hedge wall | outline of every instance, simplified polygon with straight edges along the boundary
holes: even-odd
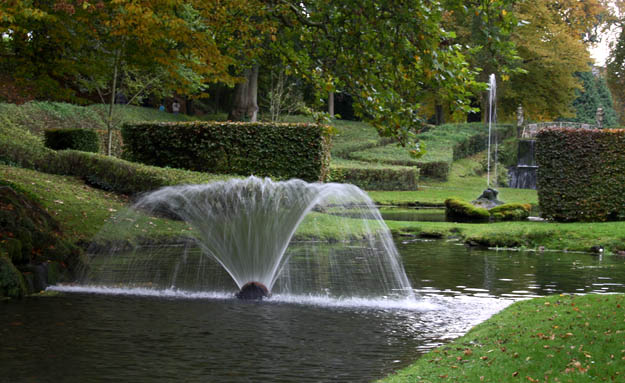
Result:
[[[315,124],[269,123],[202,122],[188,123],[149,123],[127,124],[122,128],[125,156],[130,160],[163,167],[183,168],[197,171],[246,175],[271,176],[281,178],[299,178],[309,182],[325,180],[328,172],[330,156],[330,127]]]
[[[44,143],[46,147],[56,150],[67,150],[65,149],[77,150],[89,152],[98,152],[98,150],[100,145],[98,135],[94,130],[75,128],[69,129],[48,129],[44,131]]]
[[[619,219],[625,219],[625,130],[590,130],[550,129],[538,132],[536,147],[536,160],[538,167],[537,185],[540,208],[543,216],[560,221],[602,221]]]
[[[326,182],[335,182],[352,184],[366,190],[417,190],[417,184],[419,176],[419,170],[415,167],[364,167],[345,165],[341,164],[337,165],[332,164],[329,174],[326,178]]]
[[[134,163],[117,158],[90,153],[70,150],[56,152],[55,156],[49,156],[46,164],[41,167],[43,171],[54,174],[70,175],[80,177],[93,186],[102,189],[130,195],[150,191],[165,186],[190,183],[203,183],[231,179],[233,176],[221,176],[178,169],[162,168]]]

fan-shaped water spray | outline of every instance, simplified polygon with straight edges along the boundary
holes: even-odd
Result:
[[[352,295],[358,296],[364,293],[382,296],[398,296],[404,298],[412,295],[410,286],[387,228],[369,197],[354,185],[309,183],[299,180],[280,182],[252,177],[209,184],[166,187],[146,195],[136,202],[130,211],[115,218],[114,222],[101,232],[92,251],[93,265],[87,283],[160,288],[178,287],[188,290],[210,289],[215,268],[207,267],[207,259],[215,261],[226,271],[240,290],[238,296],[244,298],[257,298],[272,291],[277,286],[280,293]],[[350,256],[321,251],[319,240],[329,236],[334,240],[358,241],[358,246],[350,245]],[[318,267],[327,268],[332,275],[310,283]],[[299,227],[303,232],[297,236],[307,240],[286,251]],[[102,243],[119,243],[119,237],[129,237],[123,250],[118,246],[101,246]],[[332,280],[351,285],[351,291],[333,288]],[[375,278],[367,278],[367,286],[360,286],[361,275],[374,274]],[[294,254],[298,261],[298,267],[288,267],[287,263]],[[340,257],[347,267],[334,265]],[[163,242],[171,242],[169,247],[162,247]],[[296,279],[309,279],[300,284]]]

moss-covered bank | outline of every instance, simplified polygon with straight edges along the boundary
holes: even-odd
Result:
[[[54,283],[60,278],[71,277],[73,273],[82,263],[82,251],[64,236],[59,224],[41,205],[37,197],[15,184],[5,181],[0,181],[0,249],[2,260],[0,260],[0,296],[19,297],[28,292],[38,291],[45,288],[48,283]]]

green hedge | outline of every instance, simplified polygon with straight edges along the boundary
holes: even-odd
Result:
[[[456,161],[470,156],[485,150],[488,148],[488,132],[482,132],[463,139],[453,147],[453,160]],[[514,125],[497,125],[496,129],[497,141],[500,142],[508,138],[514,137],[516,134],[516,129]],[[493,141],[490,145],[494,145]]]
[[[415,167],[376,167],[370,163],[368,167],[362,167],[357,165],[343,164],[334,164],[330,167],[330,171],[326,181],[352,184],[366,190],[417,190],[417,184],[419,176],[419,170]]]
[[[446,161],[435,161],[433,162],[428,162],[418,163],[418,167],[420,171],[420,176],[432,178],[444,181],[447,180],[451,167],[451,163]]]
[[[77,150],[88,152],[98,152],[99,146],[99,142],[98,135],[95,131],[86,129],[73,128],[71,129],[48,129],[44,131],[44,143],[46,147],[55,150],[64,150],[68,149]]]
[[[539,166],[537,184],[539,203],[543,217],[561,221],[600,221],[625,219],[625,144],[625,130],[590,130],[550,129],[539,132],[536,145],[536,161]]]
[[[247,123],[225,122],[194,122],[190,123],[149,123],[127,124],[122,129],[125,155],[130,160],[163,167],[168,166],[206,172],[247,175],[270,176],[281,178],[298,178],[308,181],[321,181],[327,177],[330,157],[330,128],[322,125],[297,123]]]
[[[124,160],[92,153],[68,150],[58,152],[56,156],[49,157],[48,161],[43,170],[49,173],[75,176],[80,177],[93,186],[103,189],[130,195],[150,191],[165,186],[189,183],[196,184],[228,179],[232,176],[221,176],[178,169],[162,168],[134,163]]]

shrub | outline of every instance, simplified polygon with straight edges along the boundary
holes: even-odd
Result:
[[[537,189],[540,207],[543,217],[563,221],[602,221],[625,218],[625,143],[625,130],[592,130],[550,129],[538,132],[536,146],[536,160],[538,167]]]
[[[49,161],[45,170],[49,173],[78,176],[84,179],[87,183],[102,189],[130,195],[152,190],[165,186],[189,183],[203,183],[231,178],[231,176],[218,176],[210,174],[177,169],[163,168],[134,163],[124,160],[92,153],[69,151],[59,151],[56,156]]]
[[[121,133],[119,130],[112,130],[112,136],[111,155],[115,157],[121,158],[123,154],[123,141]],[[108,131],[104,129],[99,129],[95,131],[99,138],[99,148],[98,152],[102,154],[107,154],[108,150]]]
[[[81,129],[49,129],[44,131],[44,140],[45,146],[51,149],[58,150],[73,149],[88,152],[97,152],[99,148],[99,142],[97,133],[93,130]]]
[[[487,149],[488,147],[488,132],[482,132],[465,138],[453,146],[453,159],[454,161],[462,159],[478,153]],[[497,125],[496,132],[497,141],[501,142],[516,135],[516,129],[514,125]],[[494,146],[494,141],[490,143]]]
[[[488,222],[490,219],[490,215],[487,209],[476,207],[468,202],[457,199],[452,198],[445,200],[446,214],[447,219],[462,222]]]
[[[26,294],[26,287],[22,275],[15,267],[4,253],[0,251],[0,297],[20,298]]]
[[[122,132],[125,154],[131,160],[157,166],[167,166],[205,172],[247,175],[270,176],[281,178],[298,178],[308,181],[321,181],[327,177],[330,155],[330,127],[314,124],[207,122],[193,122],[191,123],[150,123],[128,124],[123,127]]]
[[[417,190],[417,185],[419,174],[418,168],[412,167],[376,167],[370,164],[366,167],[359,166],[348,162],[348,164],[334,164],[330,167],[330,171],[326,181],[330,182],[349,183],[366,190]]]
[[[509,203],[507,204],[503,204],[489,209],[489,213],[494,221],[520,221],[525,220],[529,217],[531,206],[528,204]]]
[[[419,170],[420,170],[420,176],[432,178],[440,180],[447,180],[451,166],[451,162],[441,161],[434,162],[426,162],[418,163]]]

